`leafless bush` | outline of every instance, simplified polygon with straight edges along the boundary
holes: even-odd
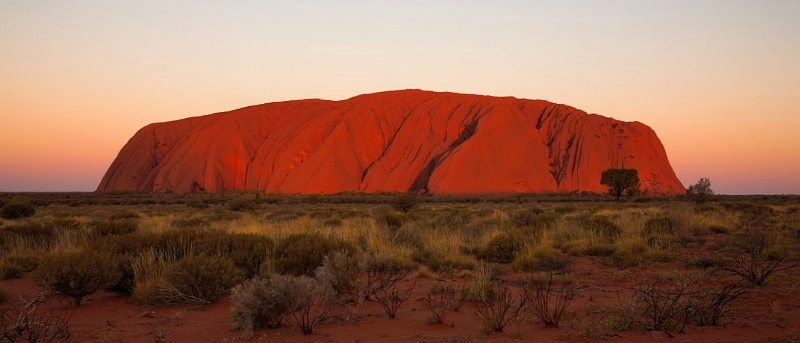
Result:
[[[365,253],[359,263],[358,267],[360,271],[362,280],[360,287],[363,300],[371,300],[381,292],[385,295],[393,289],[397,283],[407,277],[410,271],[399,266],[392,261],[392,256],[387,254],[375,253]]]
[[[699,326],[712,326],[721,325],[722,318],[727,315],[731,309],[731,304],[741,296],[749,292],[749,288],[743,284],[748,281],[741,279],[735,280],[725,279],[719,279],[719,287],[701,290],[692,296],[691,304],[692,310],[692,319],[695,324]]]
[[[526,280],[524,288],[525,296],[532,312],[538,318],[548,327],[558,327],[560,320],[567,310],[576,292],[575,287],[566,287],[558,288],[553,279],[553,274],[549,273],[547,278],[537,277],[530,277]]]
[[[410,298],[411,295],[416,286],[416,282],[413,282],[409,287],[404,290],[401,290],[396,287],[392,287],[391,289],[382,289],[375,293],[375,298],[382,306],[385,312],[389,318],[395,318],[398,310],[403,303]]]
[[[231,291],[231,297],[232,305],[231,310],[232,314],[233,330],[237,331],[244,337],[250,337],[254,328],[276,328],[281,326],[283,321],[288,314],[288,305],[276,292],[276,288],[271,286],[271,280],[258,277],[235,286]]]
[[[429,319],[430,323],[444,323],[445,320],[449,311],[454,310],[457,305],[456,290],[451,286],[434,286],[429,292],[427,296],[423,299],[423,303],[430,313],[430,317]]]
[[[641,285],[634,288],[634,301],[636,305],[637,313],[641,318],[640,323],[645,329],[655,331],[662,331],[672,338],[672,332],[682,333],[688,321],[692,318],[693,308],[688,299],[690,294],[686,287],[682,285],[671,287],[666,287],[656,282],[653,283]]]
[[[515,323],[519,318],[527,303],[527,298],[524,293],[517,299],[513,296],[510,287],[504,284],[498,286],[494,297],[482,299],[476,303],[476,314],[481,322],[486,333],[503,331],[506,326]]]
[[[644,284],[634,288],[633,306],[635,310],[635,316],[639,318],[638,322],[644,329],[662,331],[670,336],[675,332],[682,333],[686,325],[690,323],[700,326],[721,325],[722,319],[729,314],[735,301],[750,290],[749,281],[735,276],[720,275],[717,271],[696,274],[683,274],[669,283],[660,281]]]
[[[343,302],[351,302],[357,300],[359,291],[359,266],[351,257],[341,252],[337,252],[332,255],[324,257],[322,266],[318,267],[314,272],[316,278],[322,287],[326,288],[331,291],[338,301]]]
[[[327,315],[332,306],[332,294],[326,289],[315,279],[305,276],[291,277],[286,279],[286,285],[290,292],[286,298],[288,305],[290,315],[294,321],[300,328],[304,334],[311,334],[318,325],[327,318]]]
[[[68,342],[71,338],[71,328],[69,322],[66,318],[50,313],[43,313],[38,308],[47,300],[47,295],[41,293],[31,299],[26,299],[20,298],[16,301],[12,301],[3,304],[0,310],[0,341],[5,342],[14,342],[18,341],[35,342]]]
[[[763,229],[746,228],[741,232],[735,234],[728,240],[728,251],[730,258],[729,264],[724,269],[749,281],[754,285],[761,286],[772,275],[778,272],[788,270],[797,266],[797,261],[791,261],[787,248],[776,243],[776,237],[772,234]]]

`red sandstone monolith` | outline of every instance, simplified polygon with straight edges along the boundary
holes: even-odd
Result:
[[[230,190],[256,190],[274,193],[332,193],[346,191],[420,191],[436,194],[507,194],[521,192],[606,192],[600,181],[600,173],[607,168],[633,168],[638,169],[643,193],[654,195],[683,194],[685,190],[670,166],[664,148],[652,129],[638,122],[623,122],[547,101],[409,90],[361,95],[342,101],[304,100],[262,104],[227,112],[150,125],[139,130],[122,149],[98,186],[98,191],[193,192],[216,192]]]

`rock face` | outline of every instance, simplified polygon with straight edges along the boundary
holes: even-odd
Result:
[[[672,170],[663,147],[653,130],[639,122],[623,122],[546,101],[409,90],[362,95],[341,101],[303,100],[264,104],[205,116],[149,125],[139,130],[122,149],[100,183],[97,191],[196,192],[215,192],[229,190],[258,190],[273,193],[330,193],[346,191],[423,191],[435,194],[506,194],[520,192],[605,192],[607,188],[599,184],[601,172],[609,168],[638,168],[643,192],[650,194],[682,194],[685,189]]]

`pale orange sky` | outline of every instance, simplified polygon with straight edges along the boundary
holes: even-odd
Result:
[[[800,20],[800,1],[502,1],[498,2],[436,1],[377,2],[373,1],[303,1],[287,2],[241,1],[234,6],[222,1],[5,1],[0,5],[0,191],[93,191],[119,150],[138,129],[147,124],[224,111],[260,103],[307,98],[342,99],[364,93],[409,88],[549,100],[618,119],[643,122],[656,130],[681,181],[687,186],[707,176],[718,193],[800,194]]]

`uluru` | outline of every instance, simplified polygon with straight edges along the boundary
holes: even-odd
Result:
[[[415,90],[401,90],[362,95],[339,101],[312,99],[261,104],[226,112],[149,125],[141,129],[124,145],[97,188],[99,192],[128,191],[189,193],[252,190],[274,193],[313,193],[405,191],[461,195],[531,193],[604,192],[608,189],[600,184],[601,171],[610,168],[634,168],[638,170],[643,193],[651,195],[684,194],[685,189],[672,170],[663,145],[650,127],[638,122],[624,122],[548,101]]]

